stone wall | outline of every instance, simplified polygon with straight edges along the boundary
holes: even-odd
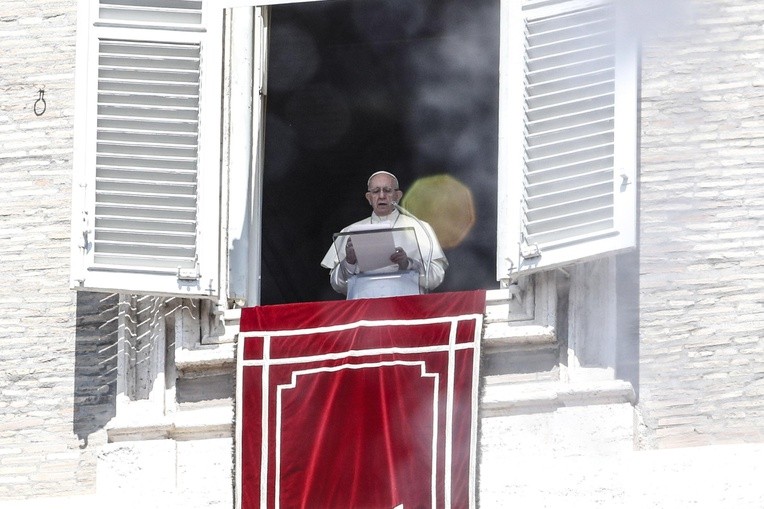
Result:
[[[94,489],[95,461],[89,416],[74,411],[79,402],[102,402],[110,390],[100,377],[86,378],[77,374],[93,374],[95,368],[108,372],[108,363],[98,367],[92,354],[99,349],[84,336],[109,338],[102,321],[94,326],[85,315],[78,318],[86,327],[75,332],[77,295],[68,288],[74,85],[76,4],[75,0],[4,0],[0,14],[0,270],[2,281],[0,288],[0,498],[80,492]],[[33,106],[44,88],[45,112],[37,117]],[[110,302],[96,299],[95,316],[109,308]],[[74,344],[81,334],[83,339],[81,351]],[[41,101],[36,112],[43,112]]]
[[[640,301],[640,409],[644,425],[641,431],[642,447],[659,447],[764,441],[764,192],[764,38],[762,34],[764,4],[756,0],[700,0],[686,4],[681,16],[661,20],[643,46],[641,136]]]

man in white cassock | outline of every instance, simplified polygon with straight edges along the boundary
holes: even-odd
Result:
[[[428,292],[442,283],[448,263],[436,236],[429,224],[402,211],[398,204],[403,194],[399,187],[398,180],[391,172],[379,171],[369,177],[365,196],[372,208],[371,216],[350,225],[342,230],[341,234],[365,229],[390,228],[397,232],[402,228],[413,228],[414,235],[394,234],[394,249],[389,255],[390,265],[374,270],[372,274],[362,273],[352,241],[352,235],[340,235],[335,243],[328,250],[321,263],[323,267],[330,269],[330,283],[333,289],[349,298],[403,295]],[[411,274],[414,279],[414,285],[392,284],[390,279],[406,273]],[[360,288],[363,281],[363,291],[356,291],[352,287]],[[369,289],[375,286],[379,287],[379,292]]]

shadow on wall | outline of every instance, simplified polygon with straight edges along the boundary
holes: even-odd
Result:
[[[616,377],[630,382],[634,388],[638,400],[639,396],[640,381],[639,364],[639,274],[639,254],[638,249],[627,253],[620,254],[617,259],[618,275],[616,283],[616,297],[618,302],[616,358]]]
[[[119,294],[87,292],[78,292],[77,296],[73,418],[73,431],[80,441],[80,448],[87,448],[89,435],[103,429],[108,421],[116,415],[117,360],[118,316]]]

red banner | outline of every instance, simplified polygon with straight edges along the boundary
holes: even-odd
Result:
[[[237,367],[237,507],[246,509],[285,508],[367,508],[371,509],[414,508],[474,508],[479,348],[485,302],[484,291],[387,298],[256,307],[242,310]]]

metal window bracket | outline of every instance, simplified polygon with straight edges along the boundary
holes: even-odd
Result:
[[[520,249],[520,254],[523,259],[528,259],[537,258],[541,256],[541,250],[538,245],[534,243],[535,244],[523,244]]]
[[[177,274],[177,279],[181,281],[196,281],[200,280],[201,276],[199,269],[198,262],[195,268],[185,269],[178,267]]]

